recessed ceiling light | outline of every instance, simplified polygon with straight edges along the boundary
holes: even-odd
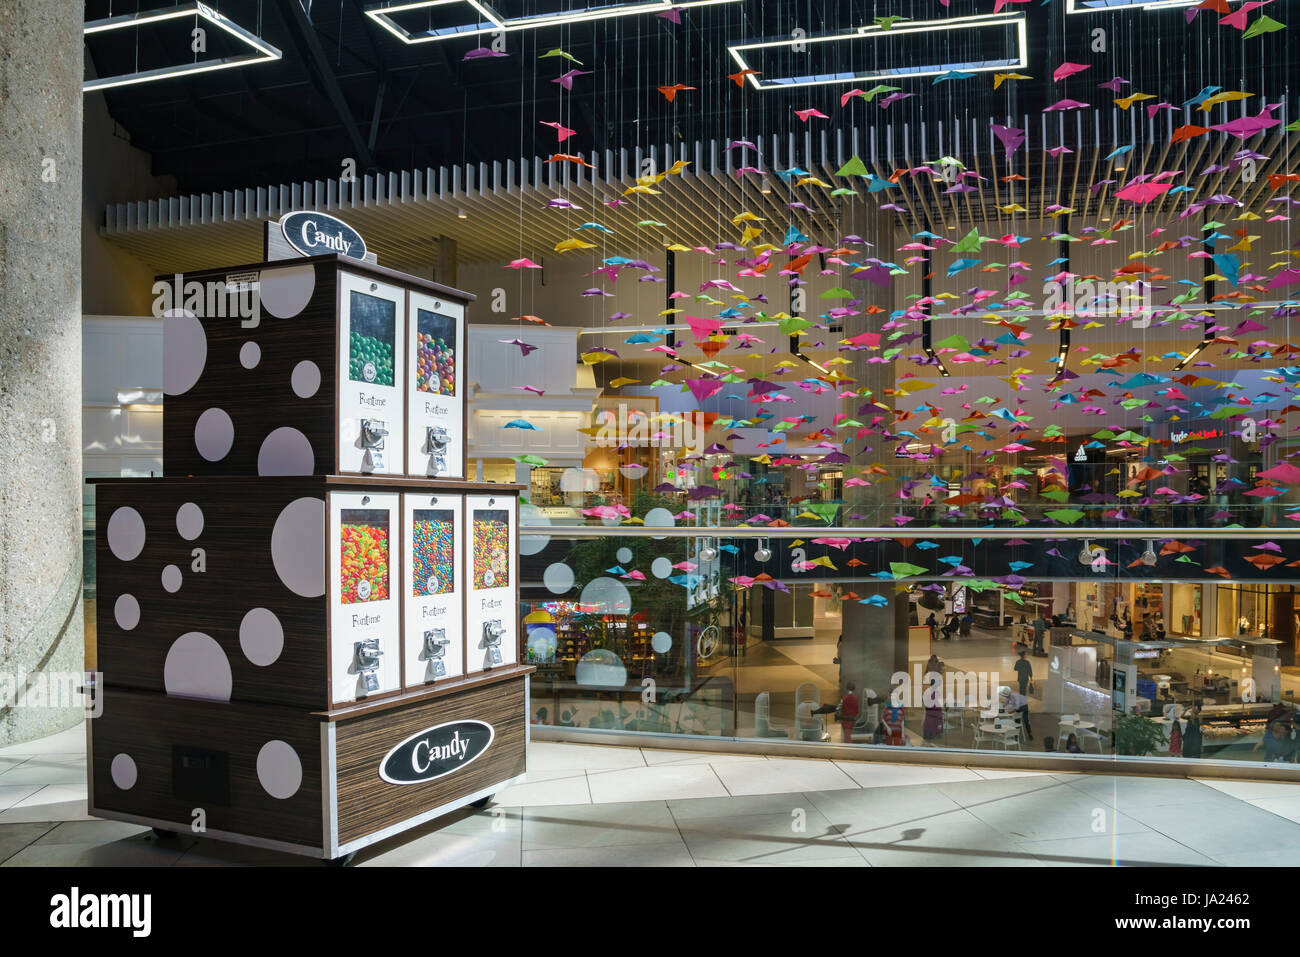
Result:
[[[224,57],[88,80],[83,83],[83,93],[242,66],[282,59],[280,50],[206,5],[192,0],[173,7],[127,14],[86,22],[83,26],[83,35],[90,35],[125,29],[137,29],[147,24],[192,17],[203,20],[251,47],[256,52],[239,56]]]
[[[502,14],[481,0],[411,0],[407,2],[372,5],[365,10],[366,15],[402,42],[412,44],[483,35],[500,31],[516,31],[650,13],[663,13],[673,9],[739,2],[735,0],[633,0],[619,3],[601,3],[597,0],[589,0],[590,6],[544,13],[511,17]],[[468,20],[461,24],[414,33],[393,20],[391,14],[453,5],[458,4],[469,8],[464,15]]]

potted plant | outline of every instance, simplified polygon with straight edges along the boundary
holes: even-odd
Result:
[[[1159,747],[1167,742],[1163,726],[1157,722],[1141,715],[1120,715],[1115,724],[1115,752],[1120,755],[1143,756],[1155,753]]]

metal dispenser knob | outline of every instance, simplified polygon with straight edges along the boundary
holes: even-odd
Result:
[[[440,659],[444,657],[446,648],[451,641],[445,637],[445,628],[424,631],[424,650],[426,659]]]
[[[450,640],[445,637],[445,628],[438,628],[424,631],[424,658],[428,663],[434,679],[443,677],[447,674],[445,660],[446,647],[450,644]]]
[[[489,667],[502,663],[501,640],[505,633],[505,629],[500,619],[484,621],[482,642],[488,651]]]
[[[431,457],[429,468],[429,475],[444,474],[448,472],[447,459],[447,452],[451,439],[445,428],[441,426],[426,427],[426,447]]]
[[[360,425],[359,445],[364,451],[362,467],[363,472],[381,470],[384,466],[384,439],[388,434],[383,421],[370,419],[362,419]]]
[[[354,642],[354,666],[357,673],[362,676],[367,692],[379,691],[379,683],[378,670],[383,652],[380,646],[379,638],[375,637]]]
[[[360,444],[363,449],[384,449],[384,439],[388,434],[383,421],[370,419],[362,419],[360,430]]]

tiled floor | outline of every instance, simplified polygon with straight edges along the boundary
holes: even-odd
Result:
[[[478,812],[463,811],[360,852],[359,866],[709,866],[888,866],[934,864],[942,866],[1290,865],[1300,862],[1300,786],[1275,783],[1171,779],[899,765],[534,742],[529,780],[498,795],[495,805]],[[88,818],[86,808],[84,732],[78,729],[0,751],[0,866],[300,866],[312,860],[191,837],[158,840],[148,828]]]

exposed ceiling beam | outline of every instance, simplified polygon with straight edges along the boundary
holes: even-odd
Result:
[[[280,0],[278,8],[296,42],[300,45],[305,59],[313,65],[323,88],[342,124],[363,168],[370,169],[375,166],[372,151],[363,137],[321,44],[318,36],[299,0]]]

